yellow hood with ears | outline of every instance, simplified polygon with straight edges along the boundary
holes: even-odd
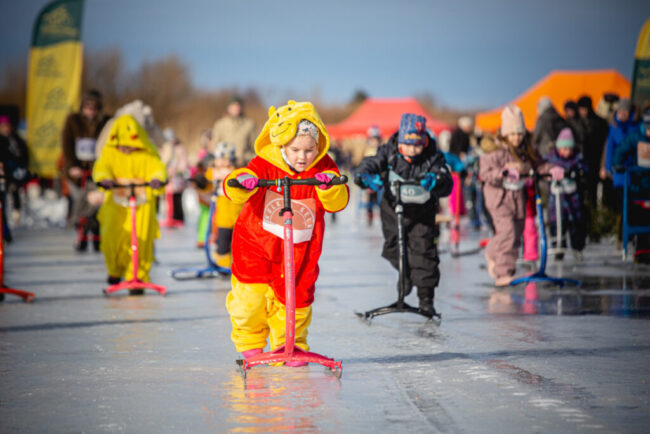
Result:
[[[150,142],[146,130],[137,122],[133,116],[126,114],[116,119],[112,125],[106,145],[107,147],[126,146],[141,149],[158,156],[157,148]]]
[[[318,154],[314,161],[306,170],[312,167],[329,151],[330,139],[324,124],[311,102],[298,102],[291,100],[285,105],[276,109],[273,105],[268,110],[269,118],[255,142],[255,151],[258,156],[288,172],[293,172],[285,162],[281,154],[281,147],[293,139],[296,135],[298,125],[301,120],[305,119],[313,123],[319,129]]]

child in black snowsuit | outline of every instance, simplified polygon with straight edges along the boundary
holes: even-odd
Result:
[[[440,276],[438,267],[439,261],[436,245],[438,234],[435,217],[439,207],[439,198],[447,196],[451,193],[453,182],[443,154],[437,150],[436,140],[426,132],[426,117],[408,113],[401,116],[399,131],[392,136],[386,144],[380,146],[375,156],[365,158],[358,168],[355,181],[359,186],[376,190],[384,186],[384,193],[380,207],[384,244],[382,254],[397,270],[399,257],[399,251],[397,235],[397,217],[395,211],[396,199],[390,183],[394,179],[420,179],[420,186],[402,186],[401,197],[404,206],[404,229],[407,255],[406,274],[406,296],[410,293],[413,285],[418,287],[419,308],[425,313],[434,314],[433,300]]]

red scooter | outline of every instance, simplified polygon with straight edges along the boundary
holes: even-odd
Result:
[[[141,281],[137,278],[138,270],[138,243],[136,218],[137,206],[143,202],[138,203],[135,189],[139,187],[149,187],[150,183],[145,182],[143,183],[132,183],[114,186],[110,189],[121,189],[119,188],[129,189],[128,206],[130,210],[131,220],[131,244],[132,256],[133,278],[128,281],[124,281],[110,286],[103,291],[106,296],[110,294],[121,290],[151,289],[165,296],[166,291],[166,287],[148,282]]]
[[[311,363],[317,363],[330,368],[336,377],[340,378],[342,371],[342,363],[316,353],[305,351],[295,346],[295,280],[294,257],[293,227],[290,189],[291,185],[309,185],[316,186],[324,183],[315,178],[303,179],[293,179],[287,177],[279,179],[269,180],[260,179],[257,187],[268,187],[275,186],[282,189],[284,201],[284,205],[280,212],[284,223],[284,261],[286,312],[285,344],[272,351],[262,353],[247,359],[237,360],[237,364],[241,367],[244,378],[248,369],[258,365],[296,361]],[[348,178],[344,175],[332,179],[330,184],[335,185],[345,184]],[[243,188],[235,178],[228,180],[228,186],[232,187]]]

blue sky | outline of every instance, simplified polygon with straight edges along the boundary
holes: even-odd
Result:
[[[630,78],[636,41],[641,27],[650,14],[650,1],[620,0],[514,0],[466,1],[412,0],[330,0],[326,1],[264,0],[86,0],[83,33],[84,44],[89,51],[112,47],[121,47],[129,69],[143,62],[175,53],[187,63],[197,86],[205,89],[258,87],[269,104],[278,103],[290,94],[300,98],[311,97],[316,91],[324,102],[346,102],[358,88],[375,97],[397,97],[429,92],[445,105],[458,108],[491,108],[509,101],[553,69],[614,68]],[[0,0],[3,22],[0,28],[0,69],[7,62],[27,57],[31,27],[38,12],[48,0]]]

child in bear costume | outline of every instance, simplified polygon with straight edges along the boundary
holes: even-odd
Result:
[[[284,107],[269,109],[269,118],[255,142],[256,155],[246,167],[233,171],[223,183],[225,195],[234,203],[245,203],[234,228],[232,243],[232,289],[227,296],[226,305],[232,324],[232,339],[238,352],[247,358],[262,352],[270,334],[270,346],[272,351],[285,343],[285,287],[283,249],[283,226],[279,212],[282,205],[282,194],[277,187],[257,187],[258,179],[276,179],[288,176],[293,179],[317,178],[324,183],[317,186],[296,185],[291,187],[294,231],[294,239],[296,319],[295,345],[307,352],[307,329],[311,320],[314,286],[319,273],[318,262],[322,249],[325,212],[338,212],[345,208],[350,197],[347,185],[329,185],[332,178],[340,175],[337,166],[327,154],[330,145],[329,136],[322,121],[311,103],[290,101]],[[244,188],[235,188],[227,185],[228,179],[237,179]],[[287,362],[291,366],[300,366],[305,362]]]

